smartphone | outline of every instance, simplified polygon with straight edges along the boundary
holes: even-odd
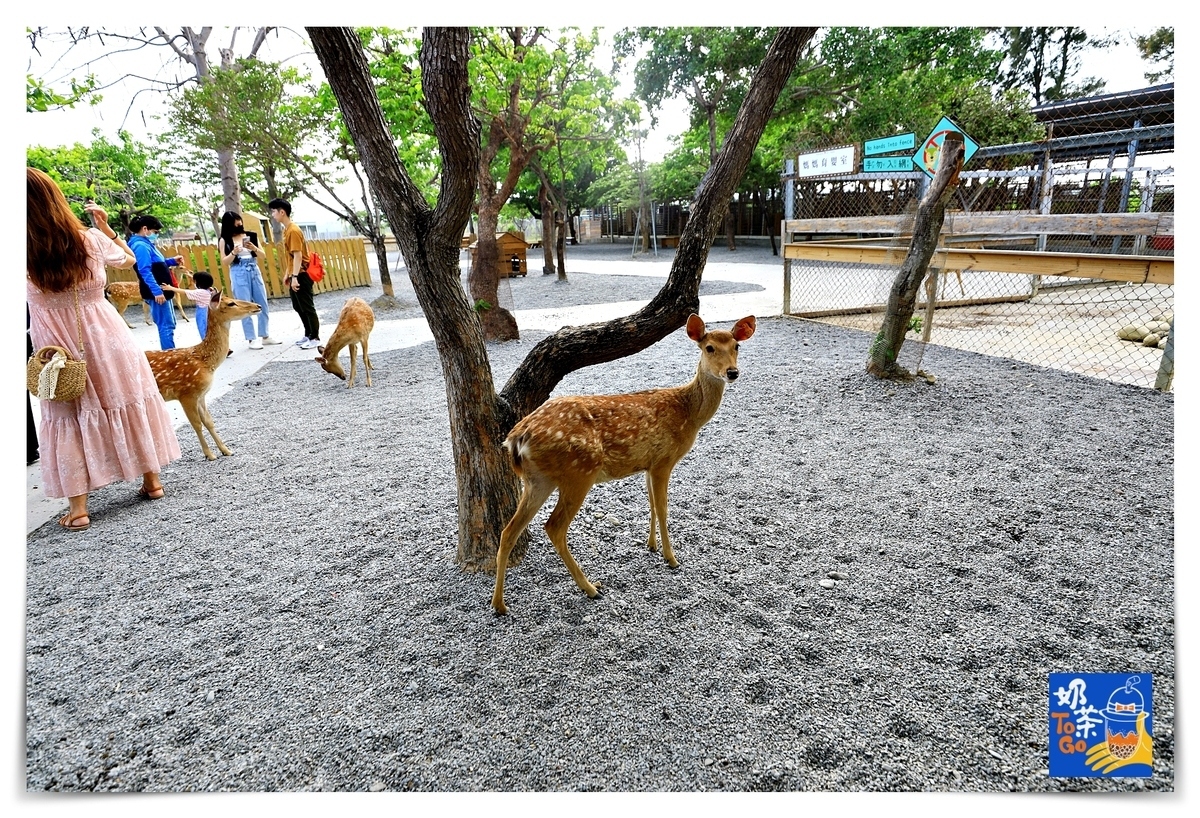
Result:
[[[96,227],[95,219],[92,211],[84,209],[90,224],[92,227]],[[94,204],[95,200],[91,197],[85,198],[85,205]]]

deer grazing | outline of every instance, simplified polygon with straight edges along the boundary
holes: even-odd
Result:
[[[355,380],[357,345],[361,343],[366,385],[372,386],[370,371],[372,367],[368,354],[368,338],[374,324],[374,313],[369,304],[360,297],[351,297],[345,303],[340,313],[337,326],[325,345],[318,346],[319,355],[315,359],[325,371],[332,373],[344,380],[348,380],[346,388],[351,388]],[[350,372],[348,379],[338,360],[338,355],[341,349],[349,346]]]
[[[699,316],[692,313],[686,324],[687,335],[698,345],[701,354],[695,378],[683,386],[618,395],[567,396],[550,399],[513,426],[504,443],[523,486],[516,512],[502,533],[496,560],[496,576],[492,605],[497,614],[506,614],[503,592],[507,561],[512,547],[556,487],[559,499],[544,527],[552,544],[579,587],[591,598],[599,597],[598,587],[587,579],[567,547],[567,531],[592,485],[645,471],[650,510],[648,548],[657,552],[656,527],[661,537],[663,559],[673,568],[679,567],[668,536],[668,481],[673,468],[692,447],[700,428],[713,417],[721,402],[726,384],[737,379],[738,343],[752,337],[757,323],[752,315],[737,321],[731,330],[708,330]]]
[[[228,354],[229,325],[232,321],[257,314],[262,310],[257,303],[224,298],[218,290],[214,295],[208,311],[208,323],[205,337],[199,344],[192,347],[145,351],[163,400],[178,400],[198,437],[205,458],[209,460],[217,459],[205,440],[201,426],[207,429],[217,447],[224,456],[232,455],[231,451],[218,436],[206,404],[206,395],[211,387],[215,373]]]
[[[129,328],[134,328],[125,315],[125,311],[131,304],[138,303],[142,305],[144,323],[148,325],[153,324],[148,303],[142,299],[137,281],[130,281],[111,282],[105,286],[105,296],[116,309]],[[183,308],[182,294],[175,292],[172,298],[173,302],[183,320],[189,321]],[[186,289],[190,281],[190,271],[180,270],[180,286]]]

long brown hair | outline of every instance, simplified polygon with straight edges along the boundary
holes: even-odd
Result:
[[[88,261],[89,257],[88,244],[82,232],[87,228],[72,211],[64,195],[54,181],[43,171],[27,166],[27,270],[29,277],[38,288],[46,292],[64,292],[89,275]]]

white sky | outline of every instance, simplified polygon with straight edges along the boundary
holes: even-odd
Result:
[[[104,101],[96,106],[78,106],[72,109],[24,115],[21,133],[29,145],[55,145],[91,142],[91,129],[98,128],[111,140],[122,126],[140,139],[166,129],[166,122],[154,119],[164,111],[164,94],[139,90],[147,85],[142,79],[132,79],[104,91]],[[165,48],[148,48],[130,52],[124,45],[111,40],[107,50],[98,46],[78,49],[67,57],[54,53],[54,44],[45,45],[46,58],[30,57],[28,69],[55,87],[65,86],[68,79],[91,70],[104,84],[129,72],[144,77],[168,78],[187,73]],[[1121,91],[1145,86],[1146,64],[1139,58],[1127,35],[1121,44],[1103,52],[1089,51],[1083,59],[1080,76],[1100,76],[1107,80],[1106,92]],[[319,64],[297,29],[273,32],[260,54],[265,59],[304,65],[317,77],[321,76]],[[649,161],[658,161],[671,147],[670,137],[687,129],[687,105],[678,98],[659,111],[659,125],[643,145],[643,157]],[[231,29],[217,30],[210,40],[210,58],[217,61],[217,47],[228,44]],[[246,31],[238,32],[238,53],[244,53],[249,38]],[[632,82],[627,79],[622,91],[632,94]],[[605,29],[605,36],[611,37],[619,27]],[[32,55],[27,43],[23,42],[23,55]],[[1097,29],[1095,34],[1108,33],[1113,29]]]

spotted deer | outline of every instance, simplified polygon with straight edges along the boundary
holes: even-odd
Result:
[[[726,384],[737,379],[738,343],[752,337],[757,323],[752,315],[737,321],[731,330],[708,330],[699,316],[692,313],[686,324],[687,334],[700,348],[700,359],[694,380],[682,386],[617,395],[567,396],[550,399],[515,425],[503,444],[523,485],[516,512],[502,533],[496,560],[496,576],[492,605],[497,614],[505,614],[504,583],[507,561],[512,547],[556,487],[559,498],[545,526],[548,537],[577,584],[591,599],[599,596],[598,586],[587,579],[567,547],[567,530],[593,484],[645,472],[650,511],[648,549],[657,551],[656,526],[661,539],[663,557],[671,568],[679,567],[668,536],[668,480],[674,467],[692,447],[700,428],[714,416],[721,402]]]
[[[209,460],[217,459],[205,440],[201,426],[207,429],[222,455],[228,456],[233,453],[218,436],[206,404],[206,395],[211,387],[215,373],[228,354],[229,326],[232,321],[257,314],[262,310],[257,303],[226,298],[218,291],[214,295],[208,311],[208,322],[206,336],[197,346],[165,350],[150,350],[145,352],[162,397],[165,401],[178,400],[198,437],[205,458]]]
[[[129,328],[134,328],[125,315],[126,309],[134,303],[140,303],[142,307],[144,323],[148,325],[153,324],[148,302],[142,300],[137,280],[129,281],[110,282],[105,288],[105,295],[116,309]],[[173,303],[183,320],[189,321],[183,308],[182,294],[177,292],[173,296]],[[179,270],[181,287],[187,288],[190,283],[191,272],[186,270]]]
[[[348,382],[346,388],[351,388],[355,380],[357,345],[361,343],[366,385],[372,386],[370,371],[372,367],[368,354],[368,338],[374,324],[374,314],[369,304],[360,297],[351,297],[345,303],[340,313],[337,326],[326,344],[318,347],[319,354],[315,359],[325,370]],[[349,346],[350,372],[348,379],[338,360],[338,354],[342,348]]]

